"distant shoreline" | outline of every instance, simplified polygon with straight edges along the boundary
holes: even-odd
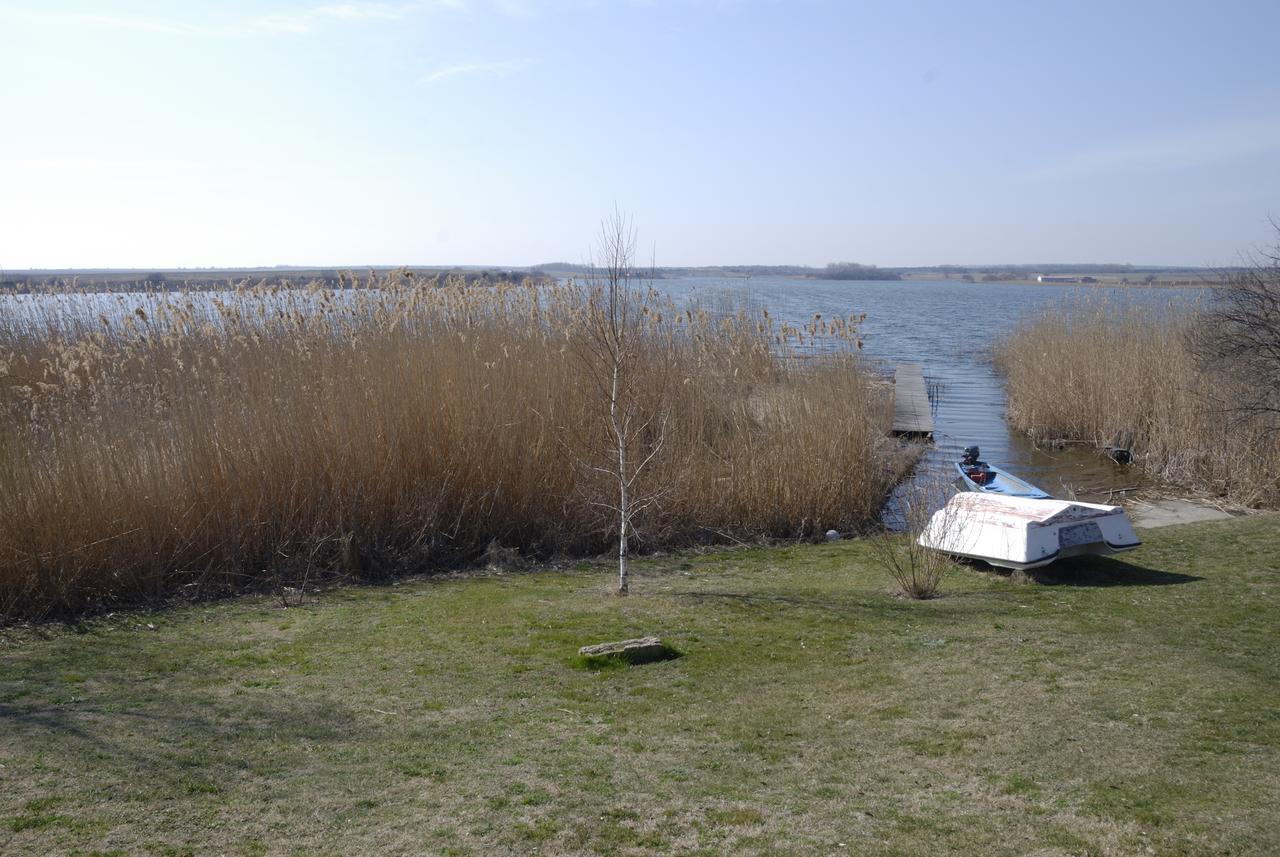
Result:
[[[976,277],[969,279],[953,276],[946,277],[945,281],[991,285],[1073,286],[1089,288],[1220,288],[1225,282],[1217,271],[1200,277],[1183,276],[1162,278],[1146,281],[1145,276],[1137,279],[1112,275],[1092,275],[1075,279],[1057,280],[1045,282],[1032,278],[1001,277],[988,279]],[[935,281],[943,278],[919,275],[903,275],[903,281]]]
[[[591,275],[584,266],[553,263],[520,268],[492,266],[406,266],[310,267],[151,269],[39,269],[0,271],[0,293],[17,293],[52,288],[81,288],[93,291],[197,289],[210,290],[242,284],[300,285],[318,282],[336,288],[359,286],[371,276],[403,272],[406,278],[428,279],[459,277],[469,282],[519,281],[524,278],[583,278]],[[639,273],[641,279],[663,280],[690,277],[703,277],[744,280],[761,277],[781,277],[833,282],[886,281],[934,281],[1020,285],[1067,285],[1108,288],[1214,288],[1236,269],[1067,265],[905,268],[881,268],[848,264],[823,268],[799,266],[744,266],[662,267]],[[1041,276],[1054,278],[1050,283],[1038,280]]]

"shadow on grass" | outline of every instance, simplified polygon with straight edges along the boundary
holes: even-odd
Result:
[[[129,709],[117,704],[100,705],[42,700],[0,701],[0,733],[43,763],[81,771],[85,760],[94,760],[91,768],[124,782],[143,784],[159,795],[221,790],[216,784],[237,772],[278,764],[281,747],[335,744],[353,740],[355,721],[350,710],[334,702],[294,696],[274,695],[241,701],[233,707],[218,704],[217,700],[153,698],[147,706]]]
[[[893,596],[886,584],[886,596],[880,599],[802,596],[767,592],[753,592],[700,590],[681,593],[681,597],[706,605],[716,604],[732,607],[760,615],[776,615],[783,611],[801,611],[844,619],[904,617],[918,615],[922,605],[928,603],[931,617],[975,617],[987,612],[999,612],[1005,609],[992,602],[988,604],[974,601],[966,597],[972,593],[948,592],[937,598],[920,600]]]
[[[351,714],[335,703],[303,700],[264,700],[230,713],[215,713],[211,706],[204,707],[208,714],[187,708],[163,712],[109,708],[72,703],[49,703],[28,706],[11,702],[0,702],[0,722],[10,734],[42,731],[93,742],[98,741],[92,725],[103,720],[154,724],[181,733],[227,738],[249,735],[284,736],[301,740],[330,741],[340,738],[353,721]]]
[[[820,598],[756,592],[698,590],[681,593],[682,597],[701,603],[719,603],[757,611],[775,612],[779,609],[796,609],[838,614],[842,615],[869,609],[895,611],[907,608],[893,603],[877,604],[855,603],[839,598]]]
[[[1204,580],[1197,576],[1148,568],[1122,560],[1105,557],[1079,557],[1060,561],[1051,565],[1029,571],[1028,575],[1039,584],[1054,586],[1104,587],[1121,586],[1163,586],[1184,584]]]

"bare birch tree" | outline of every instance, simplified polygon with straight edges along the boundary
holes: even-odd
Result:
[[[618,594],[629,592],[629,557],[635,517],[656,503],[665,492],[642,481],[662,452],[670,414],[665,395],[669,362],[661,359],[662,337],[647,337],[646,314],[652,299],[650,287],[640,285],[636,264],[636,234],[631,219],[617,210],[602,222],[595,257],[588,266],[584,284],[588,290],[585,319],[576,350],[599,401],[607,446],[596,461],[586,462],[587,468],[608,479],[610,497],[598,496],[590,502],[615,514],[618,531]]]

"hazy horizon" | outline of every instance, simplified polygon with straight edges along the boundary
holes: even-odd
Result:
[[[416,266],[519,266],[586,260],[602,217],[617,207],[634,217],[643,251],[660,266],[811,265],[847,260],[887,267],[1077,264],[1226,267],[1274,239],[1268,216],[1280,214],[1280,70],[1270,41],[1280,22],[1280,4],[1266,2],[1082,4],[891,5],[739,0],[415,0],[376,2],[206,0],[160,5],[139,0],[0,1],[12,84],[0,91],[0,113],[12,121],[0,144],[0,262],[4,270]]]

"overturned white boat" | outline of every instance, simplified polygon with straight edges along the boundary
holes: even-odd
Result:
[[[933,514],[928,525],[919,538],[919,544],[957,556],[982,560],[992,565],[1014,569],[1027,569],[1042,566],[1063,557],[1093,554],[1104,555],[1130,550],[1141,545],[1122,507],[1051,499],[1036,499],[975,492],[962,492],[952,497],[943,508]]]

